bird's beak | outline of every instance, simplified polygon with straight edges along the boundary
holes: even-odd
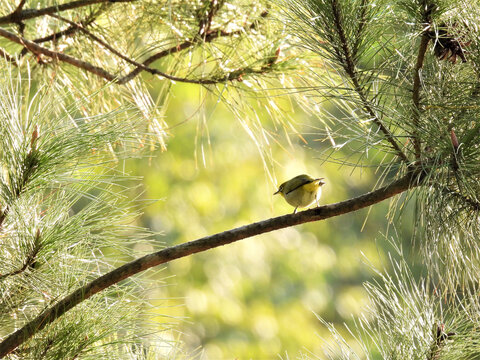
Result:
[[[320,178],[316,179],[318,182],[320,186],[325,184],[325,181],[321,181],[325,178]]]
[[[279,194],[280,190],[278,190],[274,193],[272,194],[274,195]]]

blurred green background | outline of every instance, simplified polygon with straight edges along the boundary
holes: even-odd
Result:
[[[381,269],[388,264],[386,257],[390,245],[386,242],[388,201],[371,208],[323,221],[276,231],[172,262],[157,275],[165,281],[149,295],[152,304],[158,307],[158,321],[172,321],[176,323],[173,339],[184,342],[186,351],[193,351],[208,359],[247,359],[294,358],[309,351],[322,358],[323,350],[333,339],[317,316],[335,324],[346,337],[351,338],[342,323],[351,324],[352,316],[359,316],[369,303],[361,283],[373,279],[375,274],[371,266]],[[307,143],[295,134],[290,134],[292,145],[280,139],[270,144],[271,158],[264,163],[257,145],[242,125],[216,96],[195,85],[174,85],[164,119],[171,127],[166,151],[156,150],[153,157],[128,161],[121,165],[130,173],[144,176],[144,185],[134,190],[141,199],[160,199],[146,208],[140,224],[162,233],[158,237],[167,247],[261,220],[294,211],[281,197],[272,195],[281,182],[302,173],[327,178],[320,203],[325,204],[344,200],[372,190],[379,176],[367,168],[352,168],[321,160],[323,150],[330,150],[331,144],[317,137],[314,130],[318,123],[298,109],[290,114]],[[404,220],[403,238],[408,239],[409,221]],[[337,156],[349,156],[348,150],[342,150]],[[401,215],[407,220],[408,212]]]

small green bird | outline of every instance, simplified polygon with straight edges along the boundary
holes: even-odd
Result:
[[[321,194],[321,186],[326,183],[322,180],[325,178],[319,178],[315,179],[305,174],[295,177],[281,184],[278,189],[274,194],[281,194],[289,204],[295,207],[294,213],[296,213],[298,207],[307,207],[316,202],[318,207],[318,201]]]

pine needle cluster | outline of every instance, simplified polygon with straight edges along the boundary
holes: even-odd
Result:
[[[477,295],[479,272],[480,156],[478,115],[480,87],[478,17],[480,10],[476,2],[419,0],[392,2],[386,1],[296,0],[283,3],[292,33],[298,38],[299,44],[324,60],[323,71],[328,74],[319,86],[315,87],[310,102],[315,109],[322,111],[318,105],[327,99],[336,106],[336,115],[325,110],[320,117],[324,125],[317,128],[319,138],[328,140],[337,147],[349,146],[365,155],[354,167],[366,163],[373,166],[368,153],[383,154],[383,159],[375,164],[383,179],[391,179],[419,168],[418,186],[406,197],[416,202],[416,247],[421,249],[425,276],[415,279],[403,257],[392,262],[394,276],[380,272],[380,282],[366,285],[372,305],[369,317],[359,321],[353,333],[358,335],[362,354],[356,353],[333,327],[329,326],[339,345],[328,358],[374,358],[379,354],[386,359],[435,359],[472,358],[478,355],[478,314],[480,303]],[[391,220],[395,220],[404,203],[392,202]],[[335,161],[335,148],[326,156],[327,160]]]
[[[24,325],[41,311],[85,283],[101,275],[122,261],[107,261],[106,253],[116,253],[119,259],[127,260],[132,258],[132,244],[147,241],[151,246],[156,244],[149,232],[134,225],[140,210],[139,205],[128,199],[123,181],[131,178],[114,170],[116,163],[126,156],[131,157],[140,146],[136,135],[144,130],[137,112],[125,107],[94,117],[81,117],[81,108],[89,99],[72,103],[68,92],[61,97],[49,87],[41,87],[12,68],[2,70],[0,88],[0,284],[0,334],[4,336]],[[93,297],[17,349],[9,357],[13,359],[123,358],[127,357],[146,358],[152,348],[166,347],[166,354],[176,347],[158,335],[152,336],[148,344],[142,336],[154,331],[146,317],[145,282],[132,279],[129,286],[113,286],[102,296]],[[164,329],[154,328],[157,334],[169,326],[166,322]]]

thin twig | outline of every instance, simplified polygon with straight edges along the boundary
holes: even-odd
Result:
[[[53,59],[65,62],[94,74],[103,78],[109,81],[114,81],[116,77],[103,69],[90,63],[84,61],[62,53],[53,51],[46,48],[42,47],[35,43],[24,38],[19,37],[12,33],[4,29],[0,28],[0,36],[7,38],[9,40],[26,47],[29,50],[36,54],[42,54],[47,56]]]
[[[101,3],[122,2],[133,2],[138,0],[80,0],[76,1],[73,1],[69,3],[61,4],[48,7],[41,9],[30,9],[22,10],[19,12],[15,11],[8,15],[0,17],[0,24],[18,23],[26,20],[67,10],[75,9],[76,8],[89,6],[95,4]]]
[[[34,240],[34,244],[33,248],[29,254],[27,256],[21,268],[5,274],[0,274],[0,280],[2,280],[8,277],[20,274],[25,271],[29,268],[33,269],[37,260],[37,256],[39,251],[40,251],[40,232],[41,231],[37,230]]]
[[[344,31],[339,6],[337,0],[331,0],[332,11],[334,15],[334,24],[340,39],[343,54],[344,68],[345,71],[350,78],[354,87],[354,88],[361,100],[364,108],[377,126],[382,132],[395,151],[397,156],[406,163],[410,162],[390,131],[383,123],[379,117],[378,117],[359,83],[352,54],[349,48],[346,35]]]
[[[32,41],[38,44],[51,41],[55,41],[63,37],[69,36],[79,31],[79,27],[76,23],[75,26],[71,26],[65,29],[44,37],[35,39]],[[93,23],[97,17],[99,12],[97,12],[90,15],[79,22],[79,25],[83,28]],[[26,47],[20,52],[20,56],[24,56],[28,51]]]
[[[422,151],[421,152],[420,125],[420,101],[421,79],[421,74],[428,45],[430,38],[429,31],[431,27],[431,21],[432,12],[436,9],[436,5],[427,0],[423,0],[421,4],[423,15],[423,27],[421,39],[418,51],[416,63],[414,68],[412,96],[413,108],[413,125],[414,127],[412,137],[412,142],[414,147],[415,157],[418,163],[421,159]]]
[[[49,16],[51,16],[77,27],[77,29],[85,34],[93,40],[101,45],[108,50],[122,59],[135,66],[139,68],[152,74],[160,75],[172,80],[182,81],[189,82],[190,80],[181,78],[166,74],[155,69],[148,68],[148,67],[131,59],[125,55],[124,55],[104,41],[81,26],[69,20],[64,18],[53,14]],[[119,79],[115,82],[123,84],[122,79]],[[197,80],[191,80],[192,81],[199,81]]]
[[[480,202],[479,202],[468,197],[450,188],[446,187],[441,187],[440,190],[443,194],[447,195],[459,200],[470,207],[472,210],[476,211],[480,211]]]
[[[149,254],[122,266],[94,280],[88,284],[79,288],[53,306],[45,310],[34,319],[20,329],[11,334],[0,343],[0,358],[8,354],[41,330],[83,301],[98,293],[106,288],[147,269],[174,260],[221,246],[264,233],[309,222],[318,221],[348,213],[370,206],[420,185],[424,178],[422,173],[411,171],[401,178],[384,187],[357,197],[338,203],[322,206],[294,214],[289,214],[240,227],[196,240],[164,249],[155,253]]]
[[[18,13],[17,14],[21,12],[26,2],[26,0],[20,0],[20,2],[16,9],[15,8],[14,13]]]
[[[258,23],[254,22],[246,28],[230,32],[225,31],[220,29],[213,29],[202,38],[196,38],[182,42],[183,43],[178,44],[154,54],[142,62],[142,65],[147,66],[160,59],[169,55],[182,51],[195,45],[203,41],[203,43],[208,43],[220,37],[231,37],[242,34],[244,31],[249,29],[252,30],[256,28],[257,24]],[[142,67],[138,67],[127,74],[121,80],[123,84],[129,81],[139,74],[142,71]],[[263,18],[267,16],[269,12],[265,11],[259,15]]]
[[[219,79],[197,79],[199,80],[182,78],[170,75],[160,71],[156,69],[150,68],[141,63],[137,62],[123,54],[98,37],[82,27],[82,26],[60,16],[51,14],[53,15],[49,15],[77,27],[79,31],[83,32],[85,34],[93,40],[117,56],[129,63],[144,71],[148,72],[155,75],[159,75],[171,80],[182,82],[192,83],[199,84],[214,84],[219,82],[223,82],[228,79],[226,77]],[[126,76],[115,81],[120,84],[123,84],[126,82]]]
[[[445,324],[435,324],[433,331],[434,336],[434,340],[431,346],[429,355],[427,356],[427,360],[437,360],[440,358],[440,354],[442,349],[445,345],[446,341],[457,334],[453,332],[447,333],[445,331]]]
[[[416,160],[419,161],[421,158],[421,141],[419,132],[420,122],[420,100],[421,78],[421,71],[423,67],[424,60],[430,38],[426,29],[421,38],[420,46],[419,46],[417,58],[414,70],[413,87],[412,95],[413,107],[413,124],[414,128],[412,141],[413,143]]]
[[[18,36],[6,30],[0,28],[0,35],[18,44],[22,45],[32,52],[37,55],[41,54],[49,57],[55,60],[65,62],[98,76],[108,81],[115,82],[119,84],[124,84],[129,81],[135,76],[142,71],[146,71],[152,74],[161,76],[173,81],[205,85],[215,84],[235,80],[241,80],[243,74],[263,73],[268,70],[263,67],[257,70],[250,68],[246,68],[238,69],[218,78],[195,79],[191,79],[174,76],[146,66],[145,63],[139,63],[126,57],[110,47],[116,54],[137,67],[135,70],[123,77],[118,77],[110,73],[103,68],[94,65],[90,63],[65,54],[60,52],[52,51],[24,38]]]
[[[58,15],[52,14],[50,16],[60,20],[69,24],[73,27],[76,27],[77,30],[80,31],[99,44],[117,56],[131,64],[141,68],[146,71],[151,71],[155,69],[150,69],[146,66],[131,59],[125,55],[121,53],[110,45],[86,29],[80,24],[76,23]]]

